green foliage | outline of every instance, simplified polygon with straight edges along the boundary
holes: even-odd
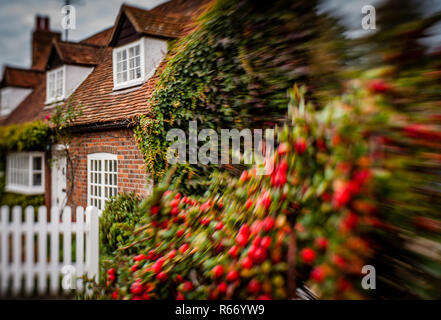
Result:
[[[111,254],[120,246],[122,246],[133,232],[135,225],[140,221],[140,213],[137,209],[138,204],[140,203],[140,199],[132,193],[130,194],[122,194],[117,196],[107,203],[100,218],[100,249],[102,254],[107,255]]]
[[[315,1],[299,1],[281,0],[273,2],[218,0],[204,16],[199,19],[197,29],[188,36],[174,44],[167,58],[167,65],[161,76],[150,103],[154,117],[144,116],[139,119],[139,124],[134,131],[136,140],[141,151],[144,155],[148,172],[152,174],[155,181],[167,171],[166,151],[171,142],[166,140],[167,132],[173,128],[180,128],[188,133],[188,121],[197,120],[199,129],[210,128],[217,130],[224,128],[264,128],[281,122],[285,116],[288,99],[285,92],[296,82],[314,87],[322,84],[319,89],[313,91],[315,97],[319,97],[322,89],[330,90],[339,83],[335,68],[328,69],[323,77],[323,69],[307,68],[308,62],[318,60],[325,66],[335,65],[325,61],[333,60],[329,45],[325,50],[327,54],[320,55],[325,45],[329,44],[336,24],[332,24],[328,18],[318,15],[314,9]],[[203,180],[214,170],[210,167],[186,165],[179,169],[183,176],[195,182],[199,178]]]
[[[18,194],[4,192],[6,193],[0,194],[0,205],[5,205],[11,208],[15,206],[22,206],[20,207],[25,208],[28,206],[38,207],[46,205],[45,204],[45,200],[44,195],[34,195],[34,196]]]
[[[0,127],[0,149],[3,154],[8,151],[22,151],[45,150],[46,146],[50,141],[51,133],[51,129],[46,122],[38,120],[36,121],[30,122],[23,124],[16,124]]]
[[[293,89],[290,93],[292,126],[283,128],[279,137],[281,144],[272,162],[275,170],[269,175],[257,175],[255,169],[245,171],[238,180],[220,175],[215,178],[222,190],[215,188],[203,196],[182,196],[175,191],[168,191],[170,177],[155,188],[151,197],[142,203],[143,219],[128,243],[121,247],[106,265],[110,269],[102,286],[94,288],[100,296],[127,299],[205,299],[209,298],[228,299],[266,298],[283,299],[296,297],[296,288],[306,285],[322,298],[365,298],[367,292],[360,287],[360,269],[371,259],[373,248],[366,238],[374,225],[369,216],[377,207],[379,184],[387,185],[383,168],[379,171],[377,165],[369,160],[372,151],[369,146],[370,137],[376,135],[374,128],[380,125],[388,132],[388,110],[371,110],[367,108],[372,98],[368,90],[360,88],[329,104],[319,112],[315,112],[313,106],[303,100],[303,90]]]

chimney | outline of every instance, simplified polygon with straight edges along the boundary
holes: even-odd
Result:
[[[52,32],[49,27],[50,21],[48,16],[43,16],[37,15],[35,21],[35,27],[32,36],[32,64],[31,68],[38,70],[44,70],[47,59],[49,54],[53,39],[60,40],[61,38],[61,32]]]

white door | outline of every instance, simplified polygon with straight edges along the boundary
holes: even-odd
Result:
[[[66,194],[66,163],[67,163],[65,155],[60,155],[56,154],[53,160],[52,173],[52,206],[56,206],[59,208],[63,208],[66,204],[67,199]]]

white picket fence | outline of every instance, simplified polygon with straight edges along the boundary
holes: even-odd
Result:
[[[94,207],[87,207],[86,211],[81,207],[77,207],[75,222],[72,222],[72,213],[70,207],[66,207],[61,211],[55,207],[51,208],[50,221],[47,221],[47,207],[41,207],[36,210],[32,207],[27,207],[23,215],[21,207],[15,207],[11,210],[4,205],[1,209],[0,224],[0,296],[31,295],[58,295],[63,292],[68,292],[70,288],[83,291],[84,287],[81,277],[86,274],[90,278],[98,279],[99,247],[99,210]],[[72,257],[73,247],[76,255]],[[71,275],[74,280],[69,282]]]

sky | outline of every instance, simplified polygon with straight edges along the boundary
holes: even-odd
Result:
[[[61,10],[65,0],[0,0],[0,56],[0,66],[7,65],[22,67],[29,67],[31,56],[31,34],[34,27],[36,14],[50,16],[50,27],[54,30],[62,31],[61,22],[63,17]],[[69,41],[78,41],[113,25],[121,5],[125,3],[148,9],[152,8],[168,0],[71,0],[76,9],[76,30],[69,30]],[[348,35],[356,36],[363,32],[360,24],[362,7],[367,4],[378,5],[383,0],[323,0],[320,10],[328,11],[341,18],[345,25],[353,30]],[[441,0],[426,0],[429,4],[427,11],[441,10]],[[435,33],[441,36],[441,25]]]
[[[35,15],[37,14],[50,16],[50,29],[62,31],[61,22],[63,17],[61,10],[65,0],[0,0],[0,44],[0,66],[7,65],[22,67],[29,67],[31,58],[31,34],[35,24]],[[165,0],[81,0],[77,1],[71,1],[76,9],[76,30],[69,30],[69,41],[78,41],[113,25],[115,21],[120,7],[124,3],[148,9],[152,8],[157,5],[167,1]]]

